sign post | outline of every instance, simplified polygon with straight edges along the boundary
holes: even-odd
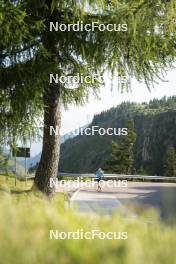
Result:
[[[16,147],[16,148],[12,150],[12,156],[15,157],[15,187],[16,185],[17,169],[16,158],[19,157],[24,157],[25,159],[25,185],[26,187],[27,179],[27,158],[30,158],[30,148],[22,147]]]
[[[16,154],[15,157],[15,186],[16,188],[17,176],[17,165],[16,162],[17,164],[16,158]]]

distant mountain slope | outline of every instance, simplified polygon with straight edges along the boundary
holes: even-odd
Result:
[[[94,125],[106,128],[111,127],[126,127],[128,119],[134,119],[135,127],[137,134],[137,138],[135,146],[135,170],[138,171],[142,165],[148,174],[164,175],[164,163],[163,163],[166,151],[169,145],[173,145],[176,146],[176,97],[164,98],[160,100],[154,100],[150,102],[141,104],[131,103],[123,103],[120,105],[107,111],[95,116],[89,127],[94,126]],[[65,143],[61,145],[61,153],[60,166],[59,170],[65,172],[78,172],[82,173],[89,172],[94,172],[99,167],[103,167],[110,154],[112,139],[116,140],[120,140],[121,137],[117,136],[102,136],[98,135],[92,136],[80,135],[74,138],[68,139]]]

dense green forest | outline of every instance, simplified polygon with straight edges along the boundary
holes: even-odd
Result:
[[[125,102],[109,110],[94,116],[92,123],[89,125],[90,127],[95,125],[106,128],[111,127],[126,127],[128,120],[133,119],[134,121],[134,125],[137,136],[134,148],[134,158],[133,171],[137,173],[153,175],[166,175],[165,162],[167,156],[167,152],[170,147],[176,147],[176,96],[168,98],[165,97],[160,100],[155,99],[147,103],[140,103],[142,104]],[[92,136],[80,135],[72,139],[67,140],[64,144],[61,145],[61,157],[59,170],[65,172],[81,172],[79,173],[94,172],[99,167],[106,167],[105,165],[111,154],[111,144],[112,140],[118,141],[122,140],[123,136],[111,136],[107,135],[103,136],[97,135]]]

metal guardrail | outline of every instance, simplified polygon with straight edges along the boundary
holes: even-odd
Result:
[[[106,181],[106,179],[127,180],[131,180],[148,181],[154,181],[171,182],[176,182],[176,177],[157,176],[139,175],[132,175],[114,174],[104,174],[104,178]],[[91,173],[86,173],[82,174],[78,173],[59,173],[58,177],[59,176],[64,177],[75,177],[84,178],[86,177],[91,178],[95,178],[95,174]],[[34,179],[35,176],[33,175],[26,178],[29,179],[27,180]]]
[[[104,174],[104,178],[107,179],[115,179],[119,180],[121,179],[134,180],[132,179],[147,181],[147,180],[152,181],[167,181],[176,182],[176,177],[157,176],[139,175],[133,175],[115,174]],[[95,178],[95,174],[88,173],[83,174],[71,173],[59,173],[60,176],[65,177],[63,176],[70,177],[86,177]]]

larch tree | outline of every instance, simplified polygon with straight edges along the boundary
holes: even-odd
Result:
[[[68,84],[59,81],[55,82],[50,82],[50,74],[58,74],[59,77],[79,74],[83,76],[94,75],[102,76],[104,72],[109,72],[114,76],[118,75],[123,76],[134,77],[139,81],[144,80],[149,88],[164,71],[172,67],[176,57],[176,32],[175,15],[176,5],[175,0],[168,1],[130,0],[113,0],[81,1],[71,0],[19,0],[9,1],[0,0],[0,7],[0,114],[1,140],[12,135],[15,140],[20,137],[25,137],[25,133],[36,134],[35,128],[38,124],[39,117],[43,116],[43,146],[41,158],[35,177],[34,186],[41,191],[50,196],[54,190],[49,186],[50,178],[56,178],[58,171],[60,138],[59,134],[50,135],[50,126],[59,130],[61,123],[61,105],[67,105],[71,103],[84,104],[89,97],[91,91],[96,95],[103,84],[99,81],[93,83],[79,82],[77,89],[69,89]],[[112,31],[102,30],[103,26],[91,31],[81,30],[77,31],[71,30],[50,30],[51,22],[56,26],[80,23],[84,25],[96,22],[100,25],[114,24],[119,25],[127,25],[127,30]]]
[[[164,166],[165,168],[165,175],[171,177],[176,177],[176,151],[174,147],[172,146],[170,146],[167,150],[165,158]]]
[[[127,126],[128,132],[127,136],[123,137],[121,140],[117,141],[112,141],[111,148],[111,154],[110,158],[107,162],[105,169],[106,169],[111,173],[126,174],[130,174],[132,173],[134,158],[134,146],[136,139],[136,134],[134,126],[134,122],[133,120],[129,120]]]

